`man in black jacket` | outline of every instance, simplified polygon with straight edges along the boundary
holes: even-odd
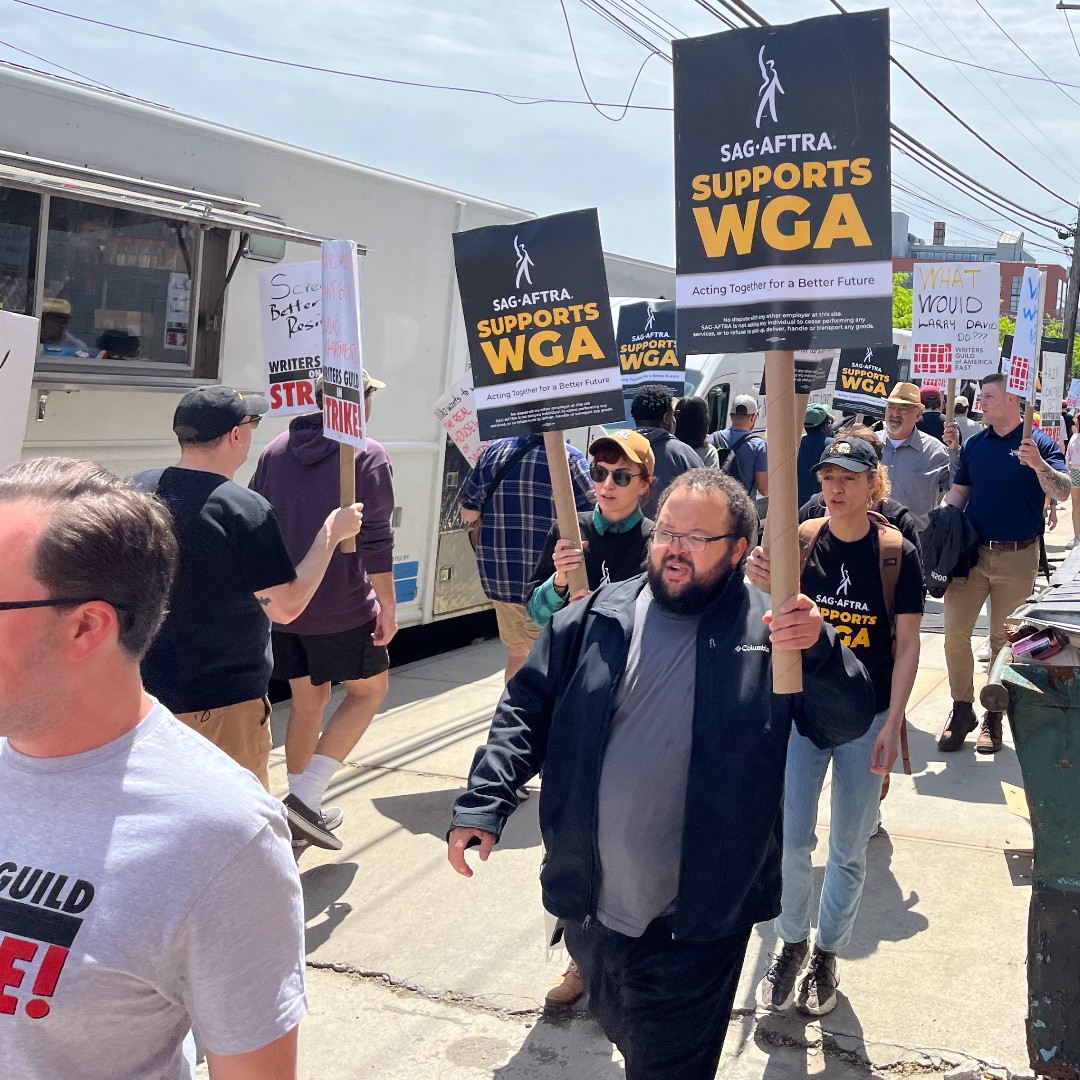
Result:
[[[646,518],[655,519],[659,497],[677,477],[689,470],[701,467],[701,460],[694,449],[676,438],[672,433],[674,428],[673,396],[671,390],[665,386],[649,384],[638,390],[631,403],[631,416],[638,430],[650,443],[655,461],[654,481],[650,494],[642,501],[641,511]]]
[[[546,910],[566,921],[567,944],[586,977],[592,1011],[626,1058],[626,1080],[713,1080],[751,928],[780,912],[784,764],[791,725],[823,748],[863,735],[873,713],[872,690],[864,668],[840,643],[808,596],[793,597],[773,618],[762,595],[745,582],[740,566],[757,525],[757,512],[740,483],[715,470],[698,469],[681,476],[663,496],[650,547],[648,574],[604,588],[557,613],[498,705],[487,744],[476,754],[467,789],[455,805],[447,852],[456,871],[471,877],[464,851],[475,844],[486,861],[516,803],[515,790],[544,767],[540,825],[547,853],[541,879]],[[771,694],[771,648],[803,650],[805,694],[782,698]]]

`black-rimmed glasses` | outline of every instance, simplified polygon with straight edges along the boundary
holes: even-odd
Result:
[[[606,482],[609,475],[618,487],[627,487],[633,478],[640,477],[642,473],[635,473],[625,469],[607,470],[594,464],[590,469],[590,475],[595,484],[601,485]]]
[[[735,538],[742,534],[734,533],[715,536],[707,536],[691,534],[678,534],[662,528],[655,528],[652,534],[652,541],[655,547],[673,548],[677,546],[690,553],[702,553],[709,543],[731,538]]]
[[[251,426],[253,430],[257,428],[261,422],[262,416],[260,415],[254,415],[246,418],[240,422],[237,426],[243,426],[247,425]]]
[[[79,606],[86,603],[97,602],[107,603],[118,610],[123,610],[125,605],[105,600],[103,598],[91,597],[89,598],[54,598],[20,601],[0,601],[0,611],[69,606]]]

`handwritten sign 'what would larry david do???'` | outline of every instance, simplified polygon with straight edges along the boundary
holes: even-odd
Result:
[[[686,353],[741,352],[872,346],[891,338],[892,304],[888,12],[884,10],[816,18],[788,25],[742,29],[673,42],[678,330],[679,348]]]
[[[597,212],[593,208],[507,225],[488,226],[454,235],[455,262],[473,374],[475,402],[482,440],[617,422],[623,418],[621,373],[612,322]]]

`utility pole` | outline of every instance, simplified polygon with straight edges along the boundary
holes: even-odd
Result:
[[[1078,207],[1077,223],[1072,232],[1072,257],[1067,282],[1067,288],[1063,322],[1063,336],[1065,343],[1068,377],[1073,378],[1072,362],[1073,347],[1076,331],[1078,302],[1080,302],[1080,207]],[[1067,237],[1067,233],[1059,233],[1063,240]]]

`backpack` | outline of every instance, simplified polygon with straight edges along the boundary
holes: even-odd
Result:
[[[903,534],[878,512],[870,511],[867,515],[878,530],[879,554],[879,567],[884,597],[890,625],[895,626],[895,595],[900,571],[903,548]],[[800,563],[800,579],[819,536],[829,518],[810,518],[799,526]]]
[[[710,436],[708,442],[717,450],[718,458],[718,466],[721,472],[743,483],[738,470],[737,460],[735,452],[738,447],[752,436],[754,432],[748,432],[741,437],[734,440],[729,447],[720,431],[716,431]]]

